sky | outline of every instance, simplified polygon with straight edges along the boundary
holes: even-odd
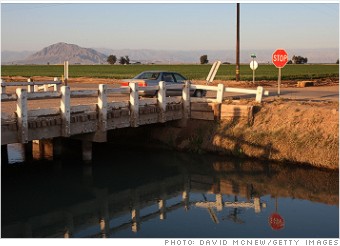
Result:
[[[3,1],[1,5],[1,51],[37,51],[55,43],[64,42],[78,45],[87,48],[130,49],[181,50],[234,50],[236,46],[236,2],[220,3],[167,3],[163,2],[155,3],[87,3],[83,2],[69,3],[32,3],[11,3]],[[241,1],[240,8],[240,45],[242,49],[274,49],[278,48],[295,49],[339,48],[339,5],[336,1],[325,3],[310,3],[306,2],[298,3],[250,3]]]

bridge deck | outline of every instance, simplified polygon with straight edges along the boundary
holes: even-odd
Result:
[[[160,82],[158,86],[139,88],[137,84],[131,82],[129,87],[112,88],[107,85],[100,84],[98,90],[72,90],[67,86],[59,87],[59,91],[29,92],[23,88],[16,88],[15,94],[2,93],[1,144],[20,143],[27,143],[28,141],[59,137],[67,137],[85,135],[87,141],[101,142],[106,141],[106,132],[117,128],[136,127],[147,124],[164,123],[169,121],[182,120],[182,123],[190,118],[213,120],[218,117],[218,105],[222,104],[224,92],[234,92],[234,91],[256,95],[256,101],[260,102],[264,92],[262,86],[255,90],[226,88],[221,84],[217,86],[206,86],[192,85],[188,83],[167,87],[164,82]],[[208,90],[216,92],[216,99],[206,98],[190,98],[190,88]],[[139,98],[139,89],[144,90],[156,90],[158,95],[154,98]],[[166,92],[169,88],[182,90],[182,96],[168,97]],[[193,104],[205,102],[204,106],[192,106]],[[7,92],[4,87],[3,92]]]

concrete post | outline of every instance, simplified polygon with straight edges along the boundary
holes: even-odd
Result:
[[[166,122],[166,85],[164,81],[160,81],[159,84],[159,89],[157,94],[158,106],[160,108],[159,121],[159,122],[163,123]]]
[[[139,101],[138,88],[138,84],[136,83],[129,83],[130,90],[130,103],[131,121],[131,126],[134,127],[138,127],[139,117]]]
[[[108,202],[105,198],[102,202],[101,211],[100,224],[101,236],[102,238],[106,238],[108,233],[109,233],[109,207]]]
[[[264,92],[264,88],[262,86],[258,86],[257,88],[256,97],[256,102],[257,102],[261,103],[263,94]]]
[[[62,122],[61,128],[62,136],[66,137],[70,136],[70,88],[67,86],[62,86],[61,88],[61,92],[62,96],[61,98],[60,107]]]
[[[1,93],[0,91],[1,94],[5,94],[6,93],[6,89],[5,82],[4,80],[1,80]]]
[[[184,110],[183,115],[183,119],[187,119],[190,118],[190,84],[187,80],[186,82],[182,92],[183,104],[183,108]]]
[[[158,204],[159,206],[160,216],[160,220],[162,220],[166,219],[166,200],[164,199],[160,199],[162,200],[159,200]]]
[[[66,86],[68,85],[69,73],[69,63],[70,62],[66,61],[64,63],[64,85]]]
[[[140,210],[138,205],[133,208],[132,209],[131,213],[132,219],[132,230],[133,232],[137,232],[139,230],[140,222]]]
[[[100,84],[99,86],[98,101],[97,103],[99,111],[99,130],[103,132],[106,131],[107,127],[107,85],[103,84]]]
[[[218,103],[222,103],[223,102],[224,90],[224,85],[222,84],[218,84],[217,97],[216,99]]]
[[[34,85],[32,84],[30,84],[31,81],[30,77],[28,80],[27,78],[27,81],[29,84],[28,83],[27,90],[29,92],[34,92]]]
[[[187,124],[187,122],[190,117],[190,105],[191,107],[190,100],[190,83],[187,81],[184,86],[182,92],[182,99],[183,111],[182,118],[179,122],[179,126],[181,127],[185,127]]]
[[[58,85],[57,84],[53,84],[53,91],[60,91],[58,89]],[[56,82],[58,81],[58,78],[56,77],[54,77],[53,81]]]
[[[189,192],[190,191],[187,190],[183,191],[182,195],[182,199],[184,204],[184,207],[186,211],[189,209]]]
[[[20,142],[23,143],[27,143],[28,139],[28,124],[27,105],[27,89],[18,88],[16,89],[17,101],[16,110],[18,126],[18,137]]]
[[[217,211],[222,211],[223,207],[223,199],[222,194],[216,194],[216,205]]]
[[[261,211],[261,209],[260,198],[256,197],[254,199],[254,205],[255,213],[260,213]]]

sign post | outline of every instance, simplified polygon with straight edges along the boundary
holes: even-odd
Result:
[[[273,230],[280,230],[284,228],[285,226],[285,222],[283,217],[277,212],[278,208],[278,203],[277,198],[276,196],[275,203],[275,212],[270,215],[268,219],[268,222],[270,226]]]
[[[273,230],[280,230],[284,228],[285,224],[284,219],[279,215],[281,214],[276,213],[272,213],[269,218],[269,221],[268,222],[270,226]]]
[[[256,56],[255,54],[251,54],[251,56],[253,59],[254,60],[250,63],[250,67],[253,71],[253,84],[255,84],[255,70],[257,69],[258,65],[258,64],[255,60]]]
[[[278,80],[278,97],[280,96],[280,92],[281,78],[281,68],[282,68],[287,64],[288,60],[288,56],[287,52],[283,49],[277,49],[272,55],[272,63],[279,69]]]

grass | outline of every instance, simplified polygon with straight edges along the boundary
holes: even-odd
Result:
[[[69,77],[84,77],[120,79],[131,78],[143,71],[150,70],[156,70],[175,71],[180,73],[189,79],[194,80],[205,80],[210,70],[211,65],[124,65],[69,65]],[[335,77],[339,77],[339,64],[333,64],[325,65],[321,64],[309,64],[305,65],[286,65],[282,70],[282,80],[307,79],[313,79]],[[63,73],[63,65],[3,65],[1,68],[1,76],[21,76],[26,77],[39,76],[60,77]],[[262,65],[260,63],[255,75],[257,81],[264,80],[276,80],[278,75],[278,70],[274,65],[270,64]],[[215,80],[235,80],[235,65],[221,65],[216,75]],[[252,80],[252,71],[248,65],[241,65],[240,70],[240,80]]]

